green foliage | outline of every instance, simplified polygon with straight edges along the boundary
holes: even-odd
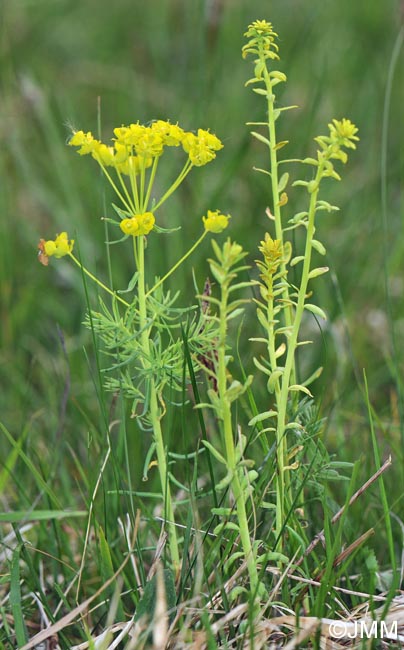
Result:
[[[275,604],[327,616],[363,601],[336,591],[340,585],[371,594],[388,588],[392,599],[397,576],[392,570],[402,535],[390,512],[398,512],[402,502],[401,350],[400,346],[402,251],[400,232],[402,159],[400,42],[396,3],[310,3],[297,9],[293,0],[277,4],[272,17],[283,37],[281,70],[270,72],[273,85],[284,93],[286,107],[274,106],[273,116],[280,138],[270,150],[271,134],[261,135],[267,90],[254,82],[255,94],[241,91],[247,67],[235,63],[244,27],[263,3],[175,3],[163,0],[158,7],[121,0],[112,12],[105,2],[93,3],[16,3],[6,0],[1,9],[5,36],[1,57],[3,145],[0,162],[3,180],[0,260],[2,460],[2,559],[7,567],[1,580],[1,642],[11,649],[35,633],[29,624],[57,620],[96,593],[96,609],[57,634],[62,649],[100,636],[106,627],[139,613],[150,584],[146,577],[156,555],[168,566],[172,558],[161,529],[170,514],[161,505],[171,487],[182,566],[176,587],[179,605],[196,596],[196,612],[177,621],[185,642],[199,642],[202,634],[211,648],[244,638],[249,624],[239,626],[231,608],[247,598],[248,581],[232,484],[238,475],[258,576]],[[95,174],[94,166],[74,158],[66,148],[67,122],[95,130],[96,96],[101,96],[100,124],[107,133],[113,116],[121,123],[162,118],[212,129],[226,144],[214,168],[198,171],[172,195],[147,243],[147,282],[156,277],[142,323],[136,294],[139,282],[130,249],[124,242],[105,248],[114,214],[108,187]],[[200,216],[210,204],[232,212],[232,233],[248,252],[265,243],[265,210],[269,203],[272,233],[274,207],[285,215],[282,264],[273,275],[274,314],[268,315],[268,266],[252,252],[238,280],[232,278],[224,359],[226,388],[222,398],[230,405],[237,471],[228,468],[217,388],[217,362],[221,264],[215,253],[208,300],[204,290],[194,308],[194,286],[203,287],[208,271],[205,245],[193,252],[194,283],[190,271],[165,278],[187,243],[200,235]],[[319,232],[311,238],[313,261],[307,277],[315,280],[304,297],[301,330],[294,358],[296,377],[288,383],[285,413],[286,499],[276,535],[278,464],[275,440],[278,420],[277,389],[284,378],[287,352],[299,290],[310,210],[300,202],[315,193],[319,159],[307,147],[311,134],[328,121],[330,113],[348,113],[361,128],[361,145],[350,161],[346,182],[322,187],[341,209],[319,198],[313,208]],[[104,283],[100,299],[89,280],[83,292],[80,274],[62,260],[50,272],[33,264],[33,244],[41,234],[60,232],[67,227],[90,271]],[[340,525],[332,522],[340,507],[393,450],[394,465],[348,508]],[[380,419],[368,407],[372,433],[352,369],[366,365],[370,383],[365,402],[376,406]],[[158,459],[149,408],[151,386],[158,396],[154,425],[164,412],[164,438]],[[291,149],[301,161],[281,161],[275,198],[267,154],[287,157]],[[336,559],[362,534],[364,525],[375,533],[339,564]],[[99,585],[129,558],[121,573],[123,582],[97,594]],[[172,184],[171,170],[159,166],[158,197]],[[380,227],[380,158],[384,161],[384,226]],[[302,551],[324,527],[326,540],[303,558]],[[360,457],[356,484],[348,486],[353,460]],[[385,266],[386,291],[393,299],[388,312],[380,270]],[[95,341],[82,326],[85,304]],[[321,590],[297,579],[304,577],[322,582]],[[261,80],[265,68],[254,65],[254,80]],[[279,581],[278,567],[295,575]],[[240,127],[250,118],[254,137]],[[223,629],[218,610],[230,614]],[[149,350],[139,339],[149,330]],[[166,482],[157,474],[166,461]],[[283,67],[289,71],[290,83],[285,88]],[[273,361],[267,349],[276,340]],[[383,118],[383,152],[379,138]],[[108,301],[105,286],[116,296]],[[297,103],[304,111],[289,111]]]

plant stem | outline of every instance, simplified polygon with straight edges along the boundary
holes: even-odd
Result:
[[[264,65],[263,72],[264,80],[267,91],[268,130],[270,146],[270,162],[271,182],[273,201],[273,213],[275,224],[275,229],[276,239],[280,240],[283,249],[284,242],[279,191],[279,187],[276,131],[274,110],[275,97],[273,93],[272,82],[266,64],[266,59],[261,52],[260,57],[261,61]],[[284,315],[285,313],[285,323],[286,327],[291,327],[293,319],[292,308],[290,301],[288,286],[286,282],[282,294],[285,306]],[[286,278],[286,263],[283,259],[280,266],[282,275]],[[296,369],[292,368],[293,377]]]
[[[278,470],[276,509],[276,537],[280,545],[282,531],[285,519],[285,502],[287,495],[285,491],[285,469],[287,461],[286,416],[289,393],[289,388],[292,383],[291,379],[295,362],[295,357],[298,341],[298,336],[304,309],[309,277],[312,249],[312,242],[315,231],[315,221],[316,205],[319,188],[319,184],[323,171],[323,165],[319,164],[315,180],[315,189],[310,196],[310,200],[303,267],[292,330],[289,338],[285,366],[281,381],[281,390],[278,409],[276,440],[277,446],[277,472]]]
[[[87,269],[83,266],[77,258],[70,252],[69,255],[74,262],[82,271],[84,273],[104,290],[110,294],[115,299],[123,304],[127,307],[130,306],[128,302],[123,299],[103,283]]]
[[[206,235],[208,231],[205,230],[201,236],[193,245],[170,270],[146,293],[146,298],[154,292],[173,272],[190,256],[203,240]]]
[[[227,390],[226,367],[227,311],[228,295],[228,282],[224,282],[221,287],[221,297],[219,319],[218,368],[218,393],[222,411],[224,440],[226,452],[227,467],[232,475],[231,486],[236,504],[236,508],[241,541],[249,575],[251,592],[255,594],[258,589],[259,579],[249,532],[248,522],[243,491],[240,482],[239,471],[236,464],[237,460],[232,428],[231,407],[230,402],[226,394]]]
[[[156,211],[169,196],[175,191],[185,178],[192,168],[193,166],[189,159],[188,159],[176,180],[174,182],[160,199],[154,207],[153,205],[153,211]]]
[[[159,414],[158,395],[153,377],[151,377],[149,385],[150,397],[150,419],[152,424],[154,439],[156,445],[156,449],[159,473],[168,529],[168,537],[174,571],[177,572],[180,566],[180,561],[170,486],[169,482],[167,464],[161,425],[161,415]],[[134,246],[135,260],[137,264],[138,278],[137,288],[138,292],[139,308],[139,316],[142,345],[146,360],[143,364],[150,365],[150,344],[149,337],[150,331],[147,325],[147,310],[145,286],[144,243],[144,237],[134,237]]]

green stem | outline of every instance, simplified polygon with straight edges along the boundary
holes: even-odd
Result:
[[[146,211],[150,198],[151,192],[155,177],[159,160],[159,157],[155,157],[153,163],[153,165],[150,176],[147,190],[146,195],[144,202],[144,211]]]
[[[270,160],[271,180],[275,226],[276,239],[280,240],[282,247],[284,243],[280,201],[279,190],[278,164],[276,144],[277,144],[276,134],[275,117],[274,113],[275,109],[275,97],[273,93],[272,82],[266,64],[266,60],[262,52],[259,57],[264,65],[263,73],[265,85],[267,90],[268,131],[270,146]],[[285,283],[282,296],[286,306],[285,311],[285,325],[290,328],[293,320],[292,307],[290,303],[288,285]],[[286,278],[286,264],[283,259],[280,266],[282,275]]]
[[[103,283],[87,269],[83,266],[77,258],[70,252],[69,255],[74,262],[82,271],[84,273],[104,290],[112,296],[118,301],[125,305],[126,307],[130,306],[128,302],[123,299]]]
[[[273,276],[271,276],[269,285],[267,288],[268,293],[267,312],[267,319],[269,324],[268,339],[268,347],[267,345],[268,355],[272,371],[274,371],[277,366],[276,351],[275,324],[274,298],[273,295]],[[278,378],[275,384],[275,388],[276,404],[279,405],[280,395],[280,383]]]
[[[140,165],[140,180],[139,197],[139,201],[141,213],[145,211],[144,197],[145,195],[145,182],[146,174],[145,161],[144,158],[142,162]]]
[[[282,529],[285,519],[285,502],[286,498],[285,485],[290,485],[285,483],[285,469],[287,461],[286,416],[290,385],[294,383],[291,379],[293,371],[300,327],[304,309],[308,286],[311,261],[312,245],[315,229],[315,221],[316,205],[319,188],[319,184],[323,171],[323,165],[319,164],[315,180],[315,189],[310,196],[310,200],[303,267],[292,331],[289,338],[285,366],[281,381],[281,391],[278,408],[276,441],[277,445],[277,469],[278,473],[277,482],[276,527],[276,536],[280,545]]]
[[[208,231],[205,230],[201,236],[181,259],[158,281],[146,294],[146,298],[154,292],[172,273],[176,271],[179,266],[189,257],[204,239]]]
[[[116,184],[109,173],[104,165],[99,161],[97,161],[99,164],[103,172],[107,178],[109,182],[127,210],[128,212],[132,212],[133,211],[133,207],[129,194],[128,197],[129,203],[126,201],[124,197],[119,190]]]
[[[156,449],[159,473],[168,529],[168,536],[172,562],[175,572],[179,570],[180,562],[178,545],[171,494],[165,450],[161,425],[161,416],[159,412],[158,396],[154,380],[155,379],[151,378],[149,387],[150,391],[150,419],[152,424],[154,439],[156,445]],[[137,288],[138,292],[139,310],[139,322],[141,333],[142,346],[144,351],[146,360],[144,364],[149,364],[150,352],[149,329],[147,326],[147,308],[145,288],[144,240],[143,237],[134,237],[134,250],[135,260],[137,264],[138,278]]]
[[[227,321],[226,317],[228,298],[228,284],[224,283],[221,288],[221,297],[219,323],[218,364],[218,394],[222,409],[224,442],[226,451],[227,468],[232,474],[231,486],[236,504],[236,508],[241,542],[248,569],[251,590],[253,594],[257,593],[259,582],[258,573],[250,537],[244,495],[240,482],[239,471],[236,464],[236,451],[234,443],[231,414],[231,406],[226,394],[227,390],[226,367],[226,355]]]
[[[132,196],[131,196],[124,180],[121,172],[116,168],[116,172],[122,187],[127,197],[129,205],[131,209],[130,212],[135,213],[139,211],[138,206],[136,180],[133,185],[132,178],[132,173],[129,174],[130,181],[132,192]]]
[[[153,210],[156,211],[162,204],[166,200],[167,200],[183,181],[187,175],[191,170],[193,166],[189,159],[188,159],[185,164],[182,170],[177,178],[154,207]]]

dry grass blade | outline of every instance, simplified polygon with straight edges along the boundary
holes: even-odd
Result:
[[[266,628],[269,634],[268,642],[272,636],[275,644],[275,635],[278,639],[282,626],[299,632],[283,648],[287,650],[291,650],[306,639],[314,635],[320,627],[321,645],[326,648],[341,648],[341,641],[345,646],[347,640],[354,641],[354,647],[361,646],[366,639],[382,639],[389,642],[396,641],[400,647],[404,647],[404,596],[400,596],[393,603],[384,619],[379,618],[382,614],[383,608],[370,612],[363,616],[357,618],[354,611],[349,619],[337,619],[310,617],[301,617],[297,619],[292,615],[282,615],[262,622],[262,627]]]
[[[392,465],[392,460],[390,456],[374,475],[371,476],[352,496],[349,501],[348,506],[352,505],[381,475],[385,471]],[[324,530],[323,530],[317,534],[305,551],[300,559],[295,566],[300,566],[306,556],[310,554],[320,541],[324,541]],[[343,506],[334,516],[331,520],[332,524],[336,523],[344,513],[346,506]]]
[[[97,592],[87,599],[82,603],[69,612],[58,621],[49,627],[36,634],[28,643],[23,646],[20,650],[29,650],[39,645],[44,641],[53,635],[55,635],[73,622],[79,615],[83,613],[94,600],[109,586],[113,583],[123,570],[130,558],[130,554],[129,552],[124,561],[117,570],[97,591]],[[132,547],[136,538],[140,519],[140,511],[137,511]]]
[[[163,572],[161,563],[159,563],[157,568],[156,595],[156,601],[153,626],[153,642],[155,650],[164,650],[167,642],[168,634],[168,623],[167,604]]]

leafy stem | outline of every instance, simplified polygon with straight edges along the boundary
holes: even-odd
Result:
[[[255,556],[251,541],[246,508],[247,493],[243,475],[244,467],[240,465],[240,455],[243,451],[243,446],[241,442],[241,452],[236,448],[233,429],[231,402],[243,393],[249,382],[244,387],[235,382],[228,389],[227,382],[227,370],[228,358],[226,353],[228,330],[228,320],[235,313],[240,301],[229,303],[230,292],[242,285],[230,285],[237,275],[237,271],[247,267],[240,267],[231,271],[231,267],[238,263],[245,256],[240,246],[228,240],[221,251],[214,245],[215,250],[221,263],[220,267],[211,262],[211,268],[221,287],[221,292],[219,304],[218,328],[217,369],[217,410],[221,424],[225,453],[225,461],[232,491],[234,496],[239,530],[242,547],[247,566],[250,583],[250,589],[253,594],[258,593],[260,585]]]
[[[270,159],[270,172],[273,202],[273,213],[276,239],[280,241],[282,248],[284,244],[284,234],[281,215],[281,204],[282,204],[279,187],[278,160],[277,152],[279,147],[276,135],[275,96],[273,92],[273,83],[267,67],[267,61],[264,53],[263,44],[259,43],[259,60],[261,64],[266,91],[268,124],[269,145]],[[282,295],[285,306],[284,312],[285,326],[291,327],[293,319],[292,307],[289,296],[289,289],[286,281],[283,285]],[[286,277],[286,261],[284,257],[281,262],[280,267],[283,276]],[[295,367],[292,367],[292,377],[295,378]]]
[[[311,259],[315,229],[315,218],[319,186],[324,170],[324,164],[320,163],[317,168],[316,176],[312,186],[314,189],[311,193],[309,206],[306,239],[302,272],[292,329],[288,340],[286,360],[281,382],[281,388],[278,403],[277,430],[276,432],[278,476],[277,485],[276,516],[276,538],[280,541],[285,518],[285,500],[289,495],[285,494],[285,488],[289,487],[289,482],[286,478],[287,450],[286,423],[287,406],[293,372],[300,328],[305,305],[308,284],[310,279],[310,271]]]
[[[168,536],[172,562],[175,571],[179,571],[180,563],[178,543],[174,518],[174,512],[168,474],[167,462],[161,425],[161,416],[159,410],[157,390],[152,376],[149,383],[149,398],[150,420],[152,425],[154,440],[156,446],[156,450],[160,480],[168,527]],[[144,237],[133,237],[134,251],[134,255],[137,266],[138,278],[137,284],[139,307],[139,322],[141,334],[141,338],[144,355],[144,366],[151,364],[150,357],[150,341],[149,339],[150,331],[147,325],[147,301],[145,287],[145,273],[144,254],[145,246]]]

